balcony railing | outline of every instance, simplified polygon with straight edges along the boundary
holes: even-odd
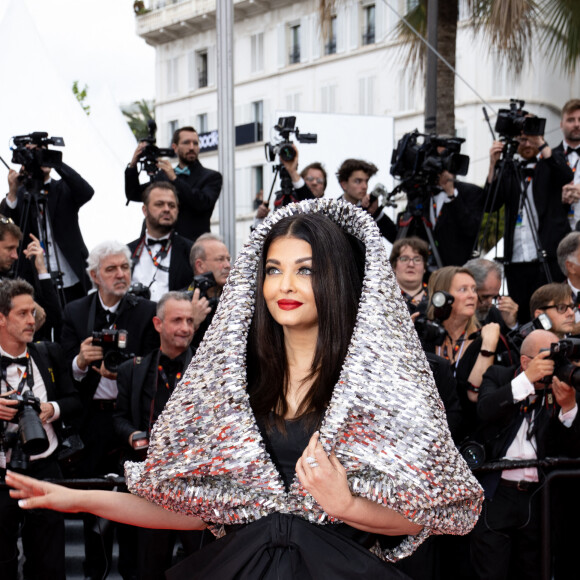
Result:
[[[300,62],[300,47],[298,46],[294,46],[291,50],[289,54],[289,64],[295,64]]]
[[[365,45],[374,44],[375,42],[375,27],[373,26],[369,26],[363,31],[362,40],[362,44]]]

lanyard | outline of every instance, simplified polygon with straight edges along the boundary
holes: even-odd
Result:
[[[140,259],[140,258],[145,247],[152,260],[155,267],[164,272],[169,272],[169,267],[161,265],[161,261],[169,254],[172,244],[171,236],[168,240],[167,246],[163,245],[159,251],[154,256],[146,242],[145,236],[143,236],[138,245],[133,255],[133,263],[136,264]]]
[[[19,384],[16,390],[19,395],[21,394],[26,384],[32,392],[34,383],[32,368],[28,351],[26,353],[26,358],[27,362],[25,370],[22,376]],[[12,386],[8,383],[7,378],[7,368],[3,367],[2,370],[2,379],[7,386],[8,391],[14,390]]]
[[[159,380],[161,377],[162,386],[166,389],[171,393],[182,376],[182,372],[178,372],[172,385],[170,385],[169,379],[166,373],[161,364],[158,363],[157,368],[157,375],[155,387],[155,392],[152,398],[150,406],[149,425],[148,429],[148,433],[150,433],[154,423],[153,419],[155,403],[160,381]],[[159,354],[158,361],[161,355],[161,351]]]

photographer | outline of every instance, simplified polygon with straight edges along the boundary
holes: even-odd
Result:
[[[490,322],[496,322],[500,324],[501,334],[506,334],[517,327],[517,314],[519,307],[509,296],[500,295],[503,273],[503,267],[497,262],[481,258],[476,258],[465,263],[464,267],[470,271],[476,282],[476,289],[478,298],[476,315],[481,324],[486,324]]]
[[[135,461],[143,460],[151,430],[177,384],[188,366],[193,354],[189,346],[193,337],[194,321],[188,294],[179,292],[169,292],[160,299],[157,306],[157,314],[152,320],[160,339],[160,347],[144,357],[137,357],[122,364],[118,373],[118,398],[114,416],[114,426],[117,433],[131,450],[127,455],[127,459]],[[212,536],[208,531],[189,531],[155,530],[138,528],[138,577],[163,580],[165,571],[171,564],[175,537],[179,536],[187,556],[203,545],[202,539]]]
[[[62,475],[57,459],[58,438],[60,431],[60,421],[70,419],[80,412],[81,404],[77,393],[72,384],[60,345],[52,343],[32,343],[35,324],[35,306],[32,287],[24,280],[5,280],[0,283],[0,343],[1,365],[0,428],[1,432],[0,473],[3,478],[7,466],[42,479],[61,479]],[[21,530],[25,559],[23,577],[65,579],[65,547],[64,520],[61,514],[44,511],[25,512],[19,509],[17,501],[9,497],[8,491],[4,489],[0,493],[0,575],[3,580],[18,580],[18,537]],[[38,449],[27,451],[38,428],[44,435]],[[19,428],[27,439],[28,446],[19,435],[13,440]]]
[[[157,161],[158,172],[152,176],[152,182],[169,181],[174,185],[177,191],[180,205],[180,214],[175,227],[176,231],[185,238],[194,241],[202,234],[210,231],[210,219],[222,188],[222,177],[219,172],[203,167],[198,159],[200,147],[198,134],[193,127],[187,126],[178,129],[174,132],[171,146],[178,158],[178,165],[174,168],[168,159],[160,158]],[[148,184],[140,185],[137,164],[148,143],[141,141],[125,171],[125,193],[128,201],[141,202],[143,192]]]
[[[212,320],[224,286],[227,280],[231,267],[231,258],[227,247],[219,236],[212,234],[204,234],[193,244],[190,255],[190,263],[194,273],[194,279],[187,289],[188,292],[193,292],[192,301],[194,316],[194,336],[191,349],[195,352]]]
[[[552,326],[550,330],[561,339],[573,332],[574,326],[575,314],[577,307],[572,298],[572,293],[570,287],[564,283],[550,283],[542,286],[535,291],[531,297],[530,302],[530,312],[533,319],[537,318],[540,314],[545,313],[550,320]]]
[[[81,176],[62,161],[52,164],[61,179],[51,179],[51,167],[28,167],[23,164],[19,173],[11,169],[8,176],[9,192],[0,205],[0,211],[20,226],[25,240],[32,234],[43,244],[51,273],[63,272],[62,281],[65,302],[84,296],[90,288],[90,282],[84,269],[88,252],[81,233],[78,218],[79,209],[93,198],[94,190]],[[42,177],[39,191],[29,191],[22,183],[30,172],[36,169],[42,170]],[[29,260],[23,260],[22,270],[17,273],[33,283],[34,277],[29,268]],[[34,138],[25,147],[29,150],[42,149],[48,152],[47,145],[39,143],[38,139]]]
[[[517,153],[521,159],[521,165],[508,159],[502,159],[502,153],[509,152],[510,143],[495,141],[490,149],[490,164],[487,188],[492,193],[490,206],[485,211],[496,211],[505,206],[504,247],[505,274],[510,295],[518,305],[529,304],[531,294],[540,286],[552,281],[560,281],[564,279],[558,267],[556,256],[558,243],[570,230],[566,207],[562,202],[562,188],[573,180],[573,173],[561,152],[552,151],[542,135],[532,135],[522,132],[516,137]],[[520,324],[527,321],[527,313],[522,307],[517,314]],[[524,119],[542,120],[527,114]],[[547,277],[544,266],[549,270],[551,281]]]
[[[477,406],[488,461],[524,459],[530,460],[561,456],[576,457],[580,456],[580,423],[575,390],[554,376],[554,361],[549,359],[551,345],[558,341],[557,335],[543,330],[535,330],[522,343],[519,367],[491,367],[484,376]],[[471,555],[476,577],[480,579],[501,578],[537,578],[540,568],[540,501],[541,495],[538,491],[544,474],[540,468],[529,467],[484,473],[479,477],[486,494],[483,510],[471,538]]]
[[[158,337],[152,322],[155,311],[155,303],[126,293],[131,285],[130,254],[127,247],[119,242],[110,241],[101,243],[92,250],[89,256],[87,270],[97,291],[65,306],[61,342],[83,403],[83,412],[80,434],[85,446],[85,455],[78,465],[78,476],[83,477],[94,477],[119,471],[117,451],[119,442],[114,433],[112,418],[117,396],[116,372],[107,367],[102,346],[94,345],[94,332],[125,330],[128,334],[124,352],[140,356],[146,355],[158,346]],[[94,530],[95,518],[87,515],[84,519],[85,527],[85,576],[102,577],[111,556],[103,553],[104,539]],[[121,564],[126,553],[120,541]],[[121,344],[113,343],[118,353],[121,349]]]
[[[287,194],[282,191],[276,192],[276,197],[274,203],[276,209],[289,203],[309,199],[316,197],[312,190],[312,188],[298,171],[299,155],[298,149],[293,142],[287,146],[286,152],[291,149],[295,152],[294,156],[291,160],[286,156],[280,156],[280,162],[282,169],[286,171],[292,186],[291,191]],[[255,218],[259,220],[263,219],[271,212],[266,202],[264,202],[258,207]]]
[[[193,242],[179,235],[174,229],[179,213],[178,195],[175,187],[170,182],[154,182],[147,187],[143,194],[143,211],[145,218],[145,231],[141,237],[128,244],[132,257],[132,282],[141,284],[150,291],[150,298],[155,302],[168,291],[181,289],[193,278],[193,272],[188,261]]]

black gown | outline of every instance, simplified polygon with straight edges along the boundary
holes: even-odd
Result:
[[[333,579],[366,580],[370,578],[382,580],[405,580],[409,577],[371,553],[369,549],[379,538],[381,543],[390,542],[390,538],[361,531],[344,524],[315,525],[302,518],[289,514],[275,513],[246,525],[226,526],[226,536],[195,553],[166,573],[167,580],[199,580],[204,579],[235,580],[319,580],[323,578]],[[266,431],[264,424],[259,425],[267,448],[288,490],[295,476],[295,466],[316,427],[316,423],[303,419],[285,422],[286,435],[274,427]],[[401,539],[393,537],[393,545]]]

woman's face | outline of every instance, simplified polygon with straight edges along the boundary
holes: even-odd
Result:
[[[399,256],[396,261],[394,272],[398,283],[404,286],[418,286],[422,281],[425,271],[425,265],[422,256],[408,245],[404,245],[401,249]]]
[[[318,327],[318,316],[312,284],[312,249],[310,244],[300,239],[290,237],[281,237],[274,240],[269,247],[266,260],[263,294],[269,311],[276,322],[287,329],[310,330]]]
[[[452,307],[452,316],[459,316],[468,318],[474,315],[477,304],[477,297],[475,280],[470,275],[463,273],[457,273],[453,278],[448,292],[455,298]]]

